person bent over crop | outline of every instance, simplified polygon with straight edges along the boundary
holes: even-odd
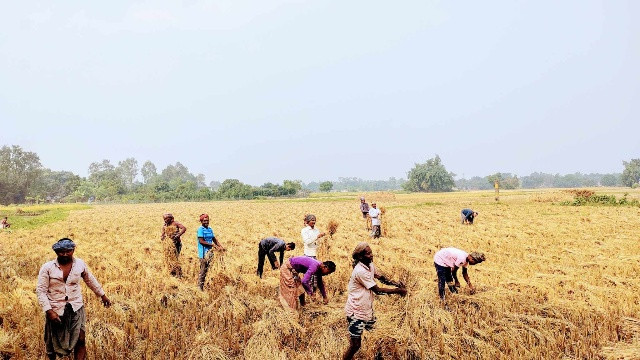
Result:
[[[324,304],[327,304],[329,300],[327,296],[324,284],[323,277],[334,272],[336,268],[335,262],[329,261],[321,262],[308,256],[297,256],[286,260],[280,270],[280,289],[279,300],[284,307],[296,310],[301,306],[305,306],[305,292],[311,296],[315,293],[311,285],[311,277],[315,275],[318,288],[322,295]],[[299,273],[304,273],[304,277],[300,279]]]
[[[285,251],[295,250],[295,242],[286,243],[281,239],[274,237],[269,237],[264,239],[259,242],[257,275],[262,279],[265,257],[268,257],[273,270],[278,269],[283,262],[284,254]],[[275,252],[280,252],[279,259],[281,260],[276,259]]]
[[[373,306],[374,294],[398,294],[402,296],[406,295],[407,291],[404,287],[404,284],[387,279],[384,275],[380,274],[373,263],[373,254],[369,244],[365,242],[362,242],[357,245],[352,254],[354,268],[351,275],[348,285],[348,296],[345,307],[350,338],[349,346],[344,354],[343,359],[347,360],[352,359],[354,355],[361,347],[361,337],[364,330],[371,330],[376,322],[373,310]],[[397,288],[383,288],[376,285],[375,278],[385,284],[394,286]]]
[[[6,229],[10,228],[11,224],[8,222],[8,218],[6,215],[0,222],[0,229]]]
[[[198,251],[198,256],[200,260],[200,271],[198,281],[199,290],[203,290],[206,276],[213,254],[213,250],[214,248],[220,251],[226,251],[226,249],[220,244],[213,231],[209,226],[209,214],[202,214],[199,218],[202,226],[198,228],[197,233],[198,245],[197,243]]]
[[[436,253],[434,257],[434,264],[436,269],[438,280],[438,292],[440,297],[444,302],[445,294],[445,282],[452,293],[457,293],[460,286],[457,276],[457,269],[462,266],[462,271],[463,277],[470,288],[471,294],[475,293],[475,289],[471,283],[467,270],[468,265],[475,265],[485,261],[485,255],[478,252],[473,252],[469,254],[462,250],[455,248],[443,248]]]
[[[44,338],[47,357],[52,360],[57,357],[68,356],[73,350],[75,359],[86,359],[85,333],[85,310],[80,283],[81,278],[86,284],[101,300],[105,307],[109,307],[111,303],[99,283],[83,260],[74,257],[75,244],[71,239],[63,238],[51,246],[58,258],[44,264],[39,271],[36,292],[39,303],[46,315],[45,319]]]
[[[476,212],[471,209],[466,208],[461,211],[461,220],[462,224],[473,224],[474,219],[477,215],[478,217],[478,212]]]

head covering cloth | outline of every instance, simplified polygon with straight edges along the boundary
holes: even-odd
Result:
[[[361,242],[357,244],[352,253],[353,263],[353,267],[355,267],[360,260],[361,256],[364,254],[365,250],[370,245],[366,242]]]
[[[59,241],[52,245],[52,249],[56,252],[64,250],[71,250],[75,249],[76,245],[72,240],[67,238],[64,238],[59,240]]]
[[[473,253],[469,254],[476,264],[480,263],[486,260],[485,256],[483,253],[475,252],[471,252]]]
[[[205,213],[204,213],[202,214],[201,214],[199,218],[200,222],[204,221],[204,219],[209,219],[209,215]]]
[[[307,222],[314,220],[312,221],[316,221],[316,216],[312,214],[306,214],[304,220],[305,223],[309,223]]]

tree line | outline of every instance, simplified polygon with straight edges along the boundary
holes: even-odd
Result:
[[[282,184],[266,183],[260,186],[248,185],[237,179],[227,179],[221,182],[213,181],[207,184],[204,174],[192,174],[188,168],[179,162],[169,165],[160,171],[151,161],[145,161],[141,167],[135,158],[128,158],[115,164],[107,159],[89,164],[88,177],[82,177],[69,171],[56,171],[43,167],[36,153],[23,150],[19,145],[0,147],[0,205],[48,202],[90,202],[95,201],[118,202],[146,202],[203,201],[229,199],[254,199],[259,198],[305,196],[312,191],[369,191],[396,190],[438,192],[442,191],[491,189],[496,181],[505,189],[554,187],[559,188],[606,186],[639,186],[640,176],[640,159],[633,159],[628,162],[623,161],[623,172],[619,174],[571,174],[567,175],[536,173],[521,178],[509,173],[497,173],[483,177],[454,180],[456,175],[447,171],[439,156],[429,159],[424,163],[417,164],[407,173],[407,179],[390,178],[386,180],[364,180],[354,177],[339,178],[337,182],[324,181],[305,184],[298,180],[284,180]]]
[[[115,164],[106,159],[89,165],[87,178],[82,177],[69,171],[56,171],[43,167],[36,153],[23,150],[19,145],[0,147],[0,204],[5,205],[11,204],[53,202],[90,202],[94,201],[117,202],[159,202],[182,201],[203,201],[223,199],[253,199],[261,197],[298,196],[305,194],[300,180],[284,180],[283,184],[266,183],[258,187],[245,184],[237,179],[227,179],[221,182],[213,181],[207,184],[204,174],[192,174],[188,168],[179,162],[169,165],[160,171],[151,161],[145,161],[141,167],[135,158],[128,158]]]
[[[640,186],[640,159],[633,159],[629,162],[623,161],[623,172],[608,174],[584,174],[578,173],[562,175],[536,172],[520,178],[513,174],[500,172],[482,177],[476,176],[469,179],[464,178],[454,181],[455,174],[447,171],[438,154],[434,158],[429,159],[424,163],[418,163],[408,172],[408,179],[402,186],[405,190],[413,192],[421,191],[432,192],[444,192],[457,190],[484,190],[493,189],[496,181],[501,189],[512,189],[525,188],[529,189],[542,188],[569,188],[606,186],[610,187],[621,186],[636,187]]]

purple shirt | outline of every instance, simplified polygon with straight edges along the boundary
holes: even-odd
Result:
[[[313,290],[310,284],[312,274],[316,276],[318,288],[322,294],[323,298],[326,297],[326,293],[322,278],[322,276],[320,268],[321,262],[317,260],[310,257],[304,256],[299,256],[297,257],[293,257],[289,259],[291,266],[299,273],[303,273],[305,274],[301,281],[303,286],[305,290],[309,295],[313,295]]]

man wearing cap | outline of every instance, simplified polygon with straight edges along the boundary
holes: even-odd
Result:
[[[457,269],[462,266],[462,273],[464,278],[470,289],[471,294],[475,294],[475,289],[470,281],[467,270],[468,265],[475,265],[485,261],[485,255],[476,251],[469,254],[462,250],[453,247],[440,249],[434,256],[434,264],[436,269],[438,280],[438,292],[440,297],[444,302],[445,294],[445,282],[448,286],[449,290],[453,293],[457,293],[460,286],[457,276]]]
[[[83,260],[73,257],[76,244],[68,238],[63,238],[52,246],[57,256],[56,260],[49,261],[42,266],[39,272],[36,292],[39,303],[46,315],[44,335],[47,357],[52,360],[59,356],[68,356],[73,350],[75,359],[85,359],[86,355],[85,334],[85,314],[80,279],[84,280],[86,284],[96,295],[100,297],[104,306],[109,307],[111,303],[100,284],[92,274]]]
[[[171,213],[163,213],[164,224],[162,230],[161,240],[163,240],[169,236],[174,243],[178,256],[180,254],[182,246],[181,240],[181,236],[186,232],[187,228],[180,223],[176,221]],[[169,228],[173,230],[173,233],[167,234]],[[175,230],[172,229],[175,228]]]

